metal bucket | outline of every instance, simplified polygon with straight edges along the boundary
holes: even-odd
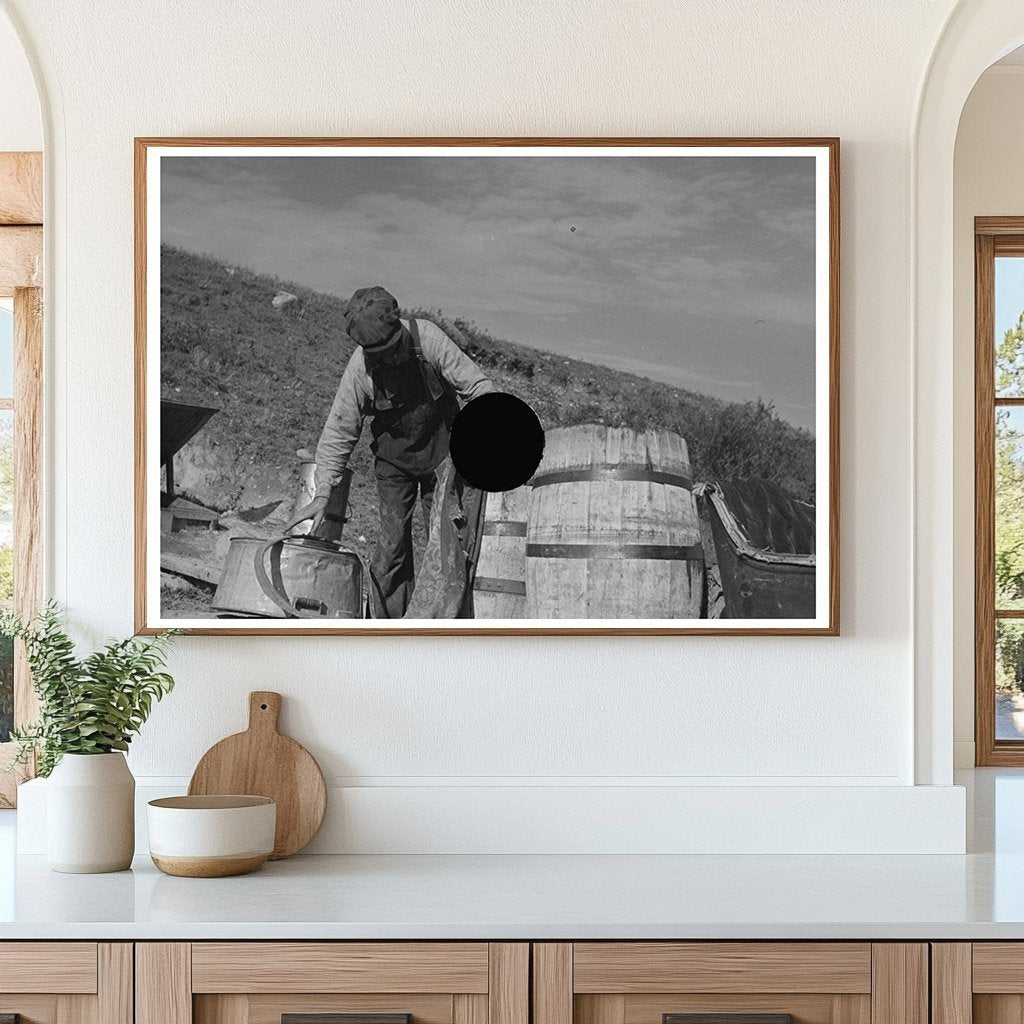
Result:
[[[361,618],[363,614],[363,567],[359,555],[336,542],[310,537],[287,536],[268,541],[262,538],[240,537],[231,540],[225,565],[212,605],[222,616],[231,617],[335,619]]]
[[[350,468],[341,472],[339,482],[333,486],[323,518],[317,533],[318,538],[334,541],[340,540],[347,517],[347,507],[353,472]],[[297,485],[290,518],[294,517],[313,500],[316,494],[316,463],[311,461],[303,461],[300,465]],[[293,536],[307,536],[312,533],[313,520],[303,520],[290,531]]]

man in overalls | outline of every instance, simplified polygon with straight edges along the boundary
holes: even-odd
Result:
[[[313,533],[320,526],[332,487],[338,483],[360,436],[364,419],[370,416],[381,528],[371,563],[371,595],[377,617],[401,618],[407,609],[414,584],[412,522],[417,496],[421,500],[428,527],[436,470],[448,454],[451,424],[460,405],[497,388],[447,334],[429,320],[400,319],[397,299],[380,286],[356,290],[346,309],[347,332],[357,346],[345,369],[316,451],[316,497],[289,523],[289,529],[307,519],[314,518]]]

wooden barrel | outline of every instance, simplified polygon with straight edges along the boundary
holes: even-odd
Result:
[[[526,553],[527,617],[542,619],[700,619],[703,596],[703,552],[687,447],[683,437],[664,430],[644,432],[594,425],[548,430],[543,460],[534,478],[528,522]]]
[[[526,613],[526,586],[525,582],[527,515],[530,498],[530,487],[524,486],[513,490],[487,494],[479,556],[476,569],[473,600],[474,616],[481,619],[524,618]]]

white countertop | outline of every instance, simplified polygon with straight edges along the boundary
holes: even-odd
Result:
[[[764,938],[1024,938],[1024,856],[884,856],[878,857],[456,856],[303,857],[268,865],[256,874],[231,879],[195,880],[168,877],[140,859],[133,871],[101,876],[59,875],[48,871],[42,857],[20,859],[12,892],[0,894],[0,938],[221,939],[349,939]]]
[[[963,856],[308,856],[270,864],[252,875],[229,879],[192,880],[161,875],[147,858],[137,858],[132,871],[106,875],[61,875],[49,871],[42,856],[13,856],[13,813],[0,812],[0,938],[171,939],[813,939],[945,939],[1024,938],[1024,772],[977,772],[962,780],[969,788],[971,854]]]

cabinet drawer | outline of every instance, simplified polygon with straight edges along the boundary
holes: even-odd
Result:
[[[575,993],[646,993],[669,992],[744,993],[871,993],[871,947],[868,943],[576,943],[573,952],[573,987]]]
[[[539,943],[534,946],[534,1024],[928,1024],[928,949],[921,943],[876,944],[860,942],[597,942],[589,943]]]
[[[199,943],[142,943],[136,947],[137,1024],[406,1024],[529,1024],[529,946],[524,943],[440,942],[347,943],[343,942],[207,942]]]
[[[88,942],[0,942],[0,993],[42,993],[91,994],[97,992],[98,973],[97,944]]]
[[[973,944],[972,965],[972,988],[974,993],[983,994],[1024,994],[1024,943],[991,942]]]
[[[132,945],[127,943],[53,942],[0,942],[0,1018],[18,1016],[23,1024],[132,1024]]]
[[[487,943],[412,943],[197,943],[192,946],[192,984],[194,993],[349,993],[372,992],[435,993],[488,993],[489,952]]]
[[[1006,942],[979,942],[975,943],[936,943],[932,945],[932,966],[934,1001],[934,1024],[1007,1024],[1024,1020],[1024,943]]]

